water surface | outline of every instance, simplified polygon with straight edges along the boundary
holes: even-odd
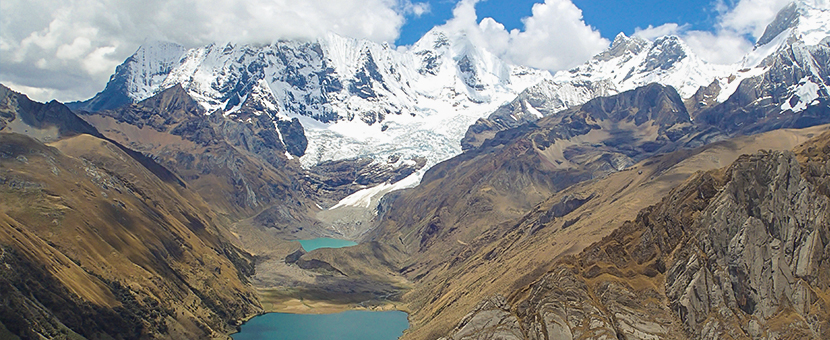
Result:
[[[232,335],[233,340],[393,340],[398,339],[409,326],[406,313],[398,311],[386,311],[382,312],[368,311],[347,311],[341,313],[316,315],[304,314],[269,313],[253,318],[241,326],[241,332]]]
[[[316,239],[303,240],[299,240],[303,248],[306,252],[310,252],[315,249],[322,248],[337,248],[348,247],[357,245],[357,243],[352,241],[339,239],[327,238],[314,238]]]

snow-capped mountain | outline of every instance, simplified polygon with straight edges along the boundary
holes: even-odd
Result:
[[[523,91],[512,102],[497,109],[486,119],[481,119],[471,126],[461,143],[465,149],[476,147],[499,131],[583,104],[594,98],[614,95],[652,83],[657,83],[674,87],[682,97],[689,98],[700,88],[728,75],[729,66],[713,65],[702,60],[677,36],[666,36],[650,41],[637,37],[628,37],[620,32],[616,37],[609,49],[595,56],[584,64],[568,70],[557,72],[552,79],[547,79]]]
[[[743,85],[742,93],[734,98],[742,103],[736,106],[746,105],[746,98],[767,99],[777,104],[780,111],[791,110],[797,112],[819,103],[818,98],[827,98],[827,83],[828,63],[825,50],[830,32],[830,10],[826,0],[799,0],[782,9],[752,50],[738,63],[731,65],[714,65],[701,59],[677,36],[664,36],[651,41],[619,34],[609,49],[595,56],[584,64],[569,70],[557,72],[553,77],[523,91],[510,103],[501,107],[487,118],[477,121],[468,131],[462,143],[465,149],[474,148],[499,131],[582,104],[593,98],[616,94],[655,82],[675,88],[682,98],[700,101],[699,109],[728,101]],[[767,95],[748,94],[753,88],[762,93],[757,83],[765,83]],[[718,118],[711,112],[712,119]]]
[[[88,111],[97,111],[116,108],[129,103],[135,103],[148,98],[161,90],[159,87],[166,77],[177,64],[187,49],[177,44],[166,42],[155,41],[147,42],[132,55],[116,68],[115,74],[112,75],[105,89],[89,100],[82,102],[69,103],[66,105],[73,109],[80,109]]]
[[[179,83],[207,112],[231,115],[246,103],[253,102],[281,119],[299,117],[310,143],[301,161],[307,167],[323,161],[361,156],[384,160],[393,154],[407,160],[417,156],[427,157],[429,166],[461,152],[459,141],[470,124],[511,100],[525,88],[551,77],[549,72],[508,64],[489,52],[476,46],[462,33],[445,32],[436,27],[410,48],[395,49],[389,45],[331,35],[315,41],[282,41],[267,45],[215,44],[188,50],[171,43],[150,43],[143,46],[117,69],[106,89],[87,102],[75,104],[75,108],[93,111],[110,108],[128,101],[137,102]],[[118,96],[118,101],[105,100]]]
[[[803,0],[792,3],[780,11],[773,22],[769,25],[751,53],[747,55],[733,74],[737,80],[725,85],[716,99],[720,104],[699,113],[698,118],[706,123],[718,127],[727,134],[761,132],[779,128],[802,127],[830,122],[830,3],[825,0]]]
[[[722,66],[714,65],[701,60],[679,37],[671,35],[658,38],[651,42],[638,37],[628,37],[620,33],[608,50],[594,57],[586,63],[569,70],[558,72],[551,82],[558,84],[591,82],[596,83],[607,82],[614,85],[612,91],[621,92],[633,89],[651,83],[658,83],[674,87],[683,98],[690,97],[700,86],[709,84],[726,69]]]

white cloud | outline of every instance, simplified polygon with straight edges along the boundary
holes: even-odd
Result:
[[[741,0],[732,8],[723,4],[722,0],[720,0],[720,4],[716,5],[716,10],[720,10],[719,24],[720,30],[739,34],[743,35],[748,34],[757,40],[762,34],[765,28],[775,17],[778,11],[788,4],[793,0]]]
[[[57,57],[61,59],[75,59],[79,58],[85,54],[89,50],[91,46],[91,42],[88,38],[84,37],[76,37],[71,44],[64,44],[57,48]]]
[[[582,11],[569,0],[546,0],[544,4],[535,4],[532,9],[532,16],[522,20],[526,28],[522,31],[514,30],[510,33],[513,46],[510,51],[512,59],[526,65],[553,70],[565,69],[581,63],[606,48],[610,42],[602,37],[598,31],[585,24],[582,17]]]
[[[368,39],[379,42],[391,42],[396,39],[407,16],[419,16],[431,11],[428,3],[409,0],[215,0],[200,1],[193,0],[2,0],[0,4],[0,82],[14,84],[20,89],[41,89],[32,93],[33,98],[44,101],[54,98],[40,95],[53,95],[63,101],[86,99],[102,88],[114,68],[135,51],[146,38],[173,41],[192,48],[212,42],[269,42],[279,39],[313,39],[331,31],[346,36]]]
[[[417,17],[419,17],[430,12],[431,12],[431,7],[429,2],[412,3],[411,1],[406,1],[401,4],[402,12],[406,14],[411,14]]]
[[[703,59],[709,62],[717,64],[730,64],[738,62],[753,48],[754,44],[741,35],[723,31],[714,33],[703,31],[690,31],[683,33],[682,38],[695,53]]]
[[[668,35],[679,35],[683,31],[685,31],[688,27],[688,25],[681,26],[676,23],[668,23],[655,27],[651,25],[644,29],[637,27],[635,30],[634,36],[649,40],[653,40],[656,38]]]
[[[491,52],[515,63],[550,70],[561,70],[580,64],[609,46],[610,41],[601,37],[600,33],[584,22],[581,11],[569,0],[547,0],[543,3],[533,4],[532,15],[523,19],[524,29],[505,30],[504,26],[491,18],[485,18],[478,22],[475,7],[479,0],[461,0],[453,11],[454,17],[442,27],[448,31],[465,32],[475,44],[486,47]]]

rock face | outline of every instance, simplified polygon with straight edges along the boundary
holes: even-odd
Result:
[[[830,134],[824,134],[792,152],[768,152],[742,157],[727,169],[700,174],[675,190],[659,204],[642,211],[637,218],[575,256],[566,257],[535,282],[512,296],[506,305],[476,309],[450,333],[449,339],[491,339],[494,333],[492,325],[500,324],[499,332],[519,335],[518,339],[665,339],[711,339],[734,338],[760,339],[801,338],[823,339],[830,335],[830,316],[824,291],[830,279],[826,274],[830,261],[827,249],[830,226],[830,199],[825,188],[829,177]]]
[[[666,275],[666,293],[687,329],[701,338],[714,338],[742,332],[760,339],[764,334],[783,337],[802,336],[821,338],[830,332],[826,311],[813,310],[813,306],[826,306],[827,301],[818,297],[816,289],[826,284],[819,273],[827,264],[824,239],[828,231],[828,197],[820,193],[802,174],[802,168],[791,153],[776,154],[751,156],[731,168],[731,179],[705,210],[697,223],[706,227],[695,236],[697,244],[685,246],[675,257]],[[774,324],[775,318],[789,318],[796,317],[787,327],[780,329]],[[706,290],[707,296],[697,293]],[[826,171],[819,178],[826,178]],[[714,311],[716,318],[709,317]]]
[[[427,159],[419,157],[408,160],[401,159],[399,155],[390,158],[384,163],[376,162],[370,158],[362,158],[333,161],[327,161],[316,165],[308,170],[308,175],[304,179],[317,199],[317,203],[325,207],[330,207],[337,204],[338,200],[360,190],[379,183],[395,184],[426,166]]]
[[[769,70],[761,75],[743,80],[732,95],[721,104],[700,113],[696,118],[729,134],[750,134],[782,128],[801,128],[830,122],[830,96],[828,92],[830,77],[830,37],[815,45],[807,45],[802,41],[792,41],[783,45],[772,55],[766,58],[759,66]]]
[[[209,115],[179,86],[175,86],[137,104],[132,104],[113,110],[107,110],[96,113],[83,113],[86,118],[110,138],[152,157],[179,175],[213,205],[227,213],[238,216],[247,216],[275,204],[285,204],[292,210],[301,210],[304,199],[299,188],[290,178],[301,177],[295,174],[301,172],[300,165],[290,161],[293,153],[302,153],[305,140],[301,129],[296,122],[280,120],[269,111],[256,111],[246,106],[232,114],[216,113]]]

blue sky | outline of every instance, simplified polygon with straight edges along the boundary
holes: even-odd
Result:
[[[718,13],[714,10],[716,2],[709,0],[669,1],[643,0],[609,1],[585,0],[572,0],[574,4],[582,10],[584,21],[589,25],[599,30],[602,36],[611,41],[620,31],[630,36],[635,32],[635,28],[646,28],[650,25],[655,27],[668,23],[687,24],[689,29],[708,31],[714,29]],[[413,43],[434,26],[439,25],[452,18],[452,10],[458,1],[452,0],[429,0],[430,12],[417,17],[410,17],[402,27],[400,36],[396,41],[396,45],[408,45]],[[491,17],[505,26],[506,30],[523,29],[521,19],[530,16],[532,5],[544,0],[486,0],[477,4],[476,8],[479,19]]]

